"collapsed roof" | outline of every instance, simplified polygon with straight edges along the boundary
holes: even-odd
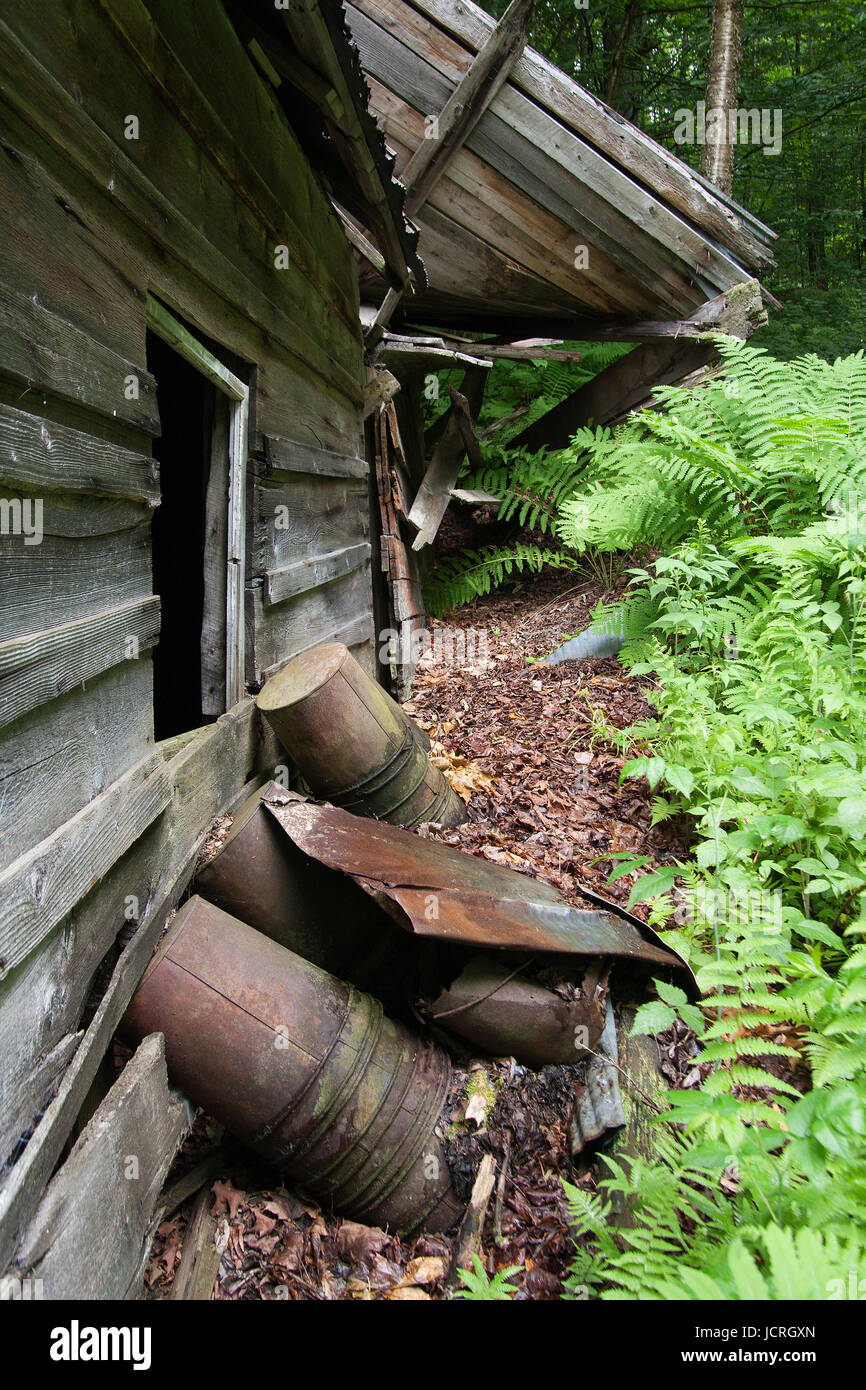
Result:
[[[697,328],[723,327],[727,292],[771,267],[774,232],[593,96],[506,29],[524,28],[529,5],[518,0],[500,23],[467,0],[352,0],[344,7],[370,88],[370,107],[396,156],[396,173],[408,184],[407,211],[420,228],[419,248],[429,284],[397,308],[394,320],[483,331],[536,332],[629,339],[681,335],[697,316]],[[371,269],[363,286],[365,298],[381,302],[388,285]]]

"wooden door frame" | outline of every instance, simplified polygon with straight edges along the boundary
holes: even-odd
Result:
[[[246,477],[250,387],[231,372],[159,301],[149,293],[147,297],[147,326],[202,374],[230,401],[227,525],[226,618],[226,710],[244,697],[245,626],[244,615]]]

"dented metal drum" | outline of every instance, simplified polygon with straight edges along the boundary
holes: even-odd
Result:
[[[380,686],[367,675],[342,643],[325,643],[299,655],[265,685],[256,702],[315,795],[353,812],[409,828],[429,820],[452,827],[466,820],[465,808],[440,771],[430,763],[420,731]]]
[[[180,910],[142,981],[120,1026],[120,1036],[133,1045],[155,1030],[165,1034],[167,1066],[172,1082],[240,1139],[322,1201],[356,1220],[406,1233],[422,1225],[429,1230],[445,1230],[462,1210],[451,1188],[449,1169],[434,1127],[440,1115],[450,1079],[450,1065],[444,1053],[383,1016],[381,1005],[199,898],[193,898]]]
[[[235,815],[232,827],[216,855],[196,874],[195,889],[209,901],[310,962],[375,994],[390,1008],[400,1011],[415,991],[418,967],[418,943],[395,923],[382,907],[350,877],[332,870],[298,849],[262,802],[263,797],[281,791],[274,782],[254,793]]]

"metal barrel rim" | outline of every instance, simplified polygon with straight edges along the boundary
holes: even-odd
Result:
[[[427,1103],[419,1114],[415,1125],[408,1127],[402,1142],[387,1168],[373,1174],[366,1188],[355,1194],[352,1201],[363,1210],[371,1209],[383,1202],[396,1190],[417,1161],[429,1142],[432,1128],[441,1111],[450,1082],[450,1065],[443,1068],[436,1085],[429,1088]],[[406,1146],[410,1152],[404,1156]]]
[[[302,1088],[292,1096],[291,1101],[270,1121],[252,1136],[249,1144],[256,1145],[264,1142],[298,1110],[311,1089],[317,1082],[341,1041],[347,1021],[354,1016],[353,1005],[357,1002],[361,1007],[368,1006],[368,1025],[362,1036],[363,1051],[360,1047],[357,1056],[362,1059],[360,1065],[365,1066],[375,1049],[381,1035],[384,1012],[378,1000],[346,985],[347,995],[346,1009],[340,1024],[322,1058],[319,1066]],[[292,1157],[303,1156],[329,1128],[332,1113],[341,1111],[345,1092],[351,1093],[354,1088],[351,1084],[358,1068],[353,1066],[344,1076],[327,1110],[313,1130],[302,1136],[299,1148],[292,1144]]]

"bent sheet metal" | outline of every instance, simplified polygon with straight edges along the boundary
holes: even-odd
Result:
[[[553,888],[515,871],[385,823],[358,818],[330,805],[315,804],[271,783],[261,800],[295,845],[313,859],[349,875],[372,896],[406,929],[414,933],[468,946],[607,957],[677,970],[694,993],[697,987],[689,967],[644,924],[609,905],[607,910],[578,909],[562,901]]]

